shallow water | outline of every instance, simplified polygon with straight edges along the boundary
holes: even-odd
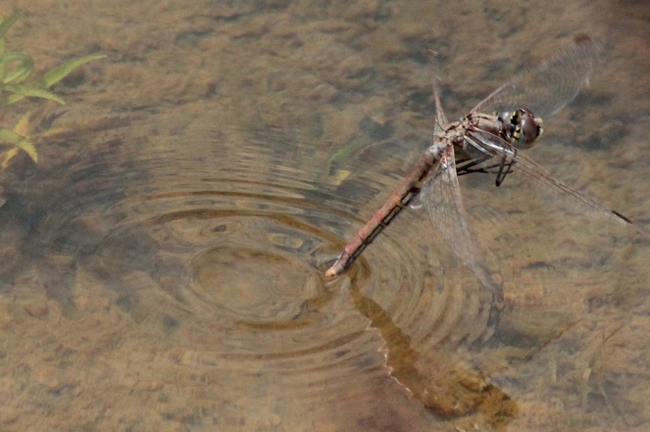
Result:
[[[647,227],[650,208],[647,193],[649,108],[647,9],[639,2],[552,2],[543,8],[527,2],[293,2],[92,2],[59,1],[51,14],[47,2],[36,0],[2,7],[6,17],[18,6],[27,14],[9,33],[8,48],[29,52],[44,70],[66,57],[105,52],[109,58],[89,64],[53,89],[67,101],[66,112],[52,124],[66,131],[38,144],[39,165],[19,156],[2,175],[4,205],[0,209],[1,254],[5,262],[0,271],[0,423],[3,430],[435,431],[472,430],[546,431],[581,430],[645,430],[650,419],[648,404],[648,309],[650,241],[628,227],[585,213],[513,174],[499,189],[480,175],[461,179],[465,202],[492,267],[503,281],[507,307],[496,318],[485,289],[445,246],[422,210],[407,210],[369,248],[346,276],[328,281],[322,273],[353,234],[385,200],[430,141],[433,124],[430,47],[438,51],[444,105],[451,120],[457,118],[516,71],[542,60],[583,31],[607,41],[608,51],[588,86],[568,108],[545,122],[545,137],[528,155],[568,183]],[[5,128],[28,109],[44,122],[61,107],[29,102],[1,118]]]

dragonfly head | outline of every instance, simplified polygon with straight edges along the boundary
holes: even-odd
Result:
[[[533,143],[543,134],[543,122],[541,118],[536,118],[533,113],[529,110],[522,108],[512,113],[506,120],[508,133],[512,143],[516,148],[525,149],[532,147]]]

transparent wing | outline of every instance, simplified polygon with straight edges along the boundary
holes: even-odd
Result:
[[[540,165],[505,141],[494,135],[486,132],[474,131],[465,138],[470,144],[487,150],[495,155],[490,159],[486,159],[481,162],[481,166],[499,166],[503,159],[514,162],[507,166],[515,171],[524,173],[549,190],[569,199],[573,205],[599,213],[603,215],[632,225],[642,234],[647,235],[643,229],[618,212],[602,205],[568,186],[553,176]]]
[[[475,111],[488,112],[499,112],[510,111],[520,108],[526,108],[532,111],[535,115],[543,118],[555,114],[574,99],[582,86],[587,84],[589,76],[603,51],[603,46],[586,35],[580,35],[575,38],[574,43],[558,53],[537,67],[526,72],[516,77],[499,88],[477,105]]]
[[[440,162],[435,172],[426,180],[421,192],[420,201],[426,208],[432,222],[442,235],[445,242],[459,259],[468,266],[485,287],[491,290],[498,302],[503,300],[502,286],[494,281],[485,263],[485,257],[477,242],[475,233],[468,222],[468,218],[463,204],[461,192],[456,173],[455,157],[453,147],[449,146],[442,153]]]

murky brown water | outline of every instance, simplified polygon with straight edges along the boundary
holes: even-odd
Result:
[[[649,423],[650,242],[625,226],[585,215],[513,175],[498,190],[479,176],[462,179],[465,201],[492,265],[502,274],[507,305],[497,325],[484,289],[445,247],[422,210],[408,210],[367,251],[347,276],[328,282],[322,272],[358,228],[379,207],[429,143],[433,119],[429,46],[440,52],[443,104],[453,120],[522,67],[538,62],[567,43],[575,33],[586,32],[607,41],[608,51],[589,86],[570,106],[547,122],[544,140],[528,154],[563,180],[647,226],[650,208],[647,192],[650,116],[648,9],[640,2],[564,2],[488,1],[432,2],[381,1],[95,2],[33,0],[7,3],[0,10],[5,17],[19,8],[27,14],[9,33],[8,49],[28,51],[43,70],[68,57],[104,52],[109,58],[89,64],[53,89],[67,101],[66,112],[52,124],[67,131],[38,144],[39,165],[18,157],[0,176],[5,202],[0,212],[0,430],[185,431],[485,431],[645,431]],[[11,126],[27,109],[46,119],[63,108],[30,101],[2,113],[2,127]]]

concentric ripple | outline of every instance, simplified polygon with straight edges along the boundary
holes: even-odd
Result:
[[[489,301],[471,288],[453,267],[453,258],[429,247],[437,241],[419,236],[425,230],[434,236],[423,215],[408,213],[370,248],[348,274],[328,282],[322,273],[367,215],[358,212],[377,190],[389,187],[393,179],[356,176],[339,187],[322,183],[332,174],[285,135],[266,129],[264,141],[238,128],[218,133],[200,126],[193,134],[202,137],[180,143],[171,137],[151,139],[131,138],[139,150],[126,158],[120,147],[100,148],[90,161],[78,161],[72,172],[73,181],[52,189],[40,213],[47,214],[32,230],[30,241],[41,250],[33,263],[48,298],[58,301],[62,314],[53,332],[74,347],[98,334],[118,342],[120,349],[102,348],[97,361],[105,368],[90,385],[102,387],[104,376],[120,385],[129,379],[119,371],[142,367],[135,388],[152,388],[167,402],[164,416],[172,422],[187,417],[189,406],[201,408],[201,423],[217,422],[226,405],[232,407],[234,423],[251,421],[261,406],[270,411],[261,424],[274,423],[272,412],[288,414],[303,404],[308,411],[317,405],[325,418],[342,409],[355,418],[354,407],[371,406],[380,388],[395,385],[391,377],[404,386],[397,394],[412,394],[437,413],[454,416],[473,412],[489,396],[505,399],[466,363],[462,348],[488,340],[491,333]],[[79,328],[72,326],[79,318],[103,324]],[[347,203],[339,194],[350,187]],[[148,137],[145,127],[131,131]],[[68,335],[73,327],[79,335]]]

